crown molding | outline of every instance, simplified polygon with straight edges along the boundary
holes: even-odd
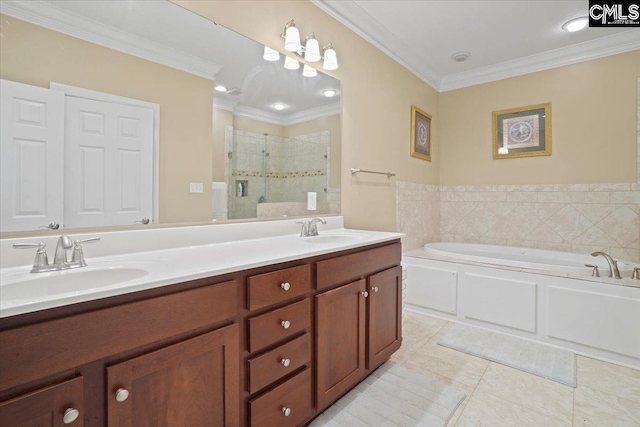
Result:
[[[314,4],[383,52],[433,88],[439,91],[439,84],[441,77],[418,59],[415,51],[365,11],[353,0],[309,0]]]
[[[248,118],[254,120],[268,123],[284,127],[313,120],[324,117],[340,114],[342,105],[338,102],[326,105],[305,110],[287,115],[282,115],[268,111],[263,110],[256,108],[236,105],[236,102],[224,100],[217,98],[214,101],[214,107],[232,112],[234,116]]]
[[[515,60],[477,69],[445,76],[440,82],[440,91],[443,92],[532,73],[627,52],[640,49],[640,40],[637,31],[632,30],[549,51]]]
[[[116,29],[112,27],[59,8],[50,2],[31,0],[13,0],[0,2],[0,12],[7,15],[74,37],[182,71],[208,79],[213,81],[216,74],[223,66],[203,59]]]

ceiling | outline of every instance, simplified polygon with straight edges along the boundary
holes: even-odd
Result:
[[[298,117],[308,119],[310,115],[320,116],[340,113],[339,95],[328,99],[321,92],[326,89],[340,90],[340,81],[320,72],[316,77],[306,78],[301,75],[302,69],[290,71],[283,68],[284,54],[278,62],[268,62],[262,58],[264,46],[170,2],[141,0],[114,1],[38,0],[6,1],[1,3],[3,13],[61,32],[214,80],[215,84],[237,89],[240,94],[214,93],[216,105],[246,116],[259,116],[263,120],[285,125]],[[283,103],[288,107],[281,111],[273,109],[273,103]]]
[[[562,30],[562,25],[570,19],[588,15],[589,2],[585,0],[558,1],[542,0],[537,1],[515,0],[490,1],[430,0],[416,1],[394,0],[310,0],[315,4],[364,37],[438,90],[449,90],[623,52],[640,48],[640,33],[639,29],[611,28],[589,28],[573,33]],[[469,51],[472,57],[458,64],[450,58],[458,51]]]

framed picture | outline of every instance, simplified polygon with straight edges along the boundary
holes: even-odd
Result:
[[[422,159],[427,161],[431,161],[431,126],[432,116],[416,107],[417,106],[412,106],[411,114],[411,129],[410,152],[411,156]]]
[[[493,158],[497,159],[542,156],[548,156],[552,154],[551,127],[551,103],[541,104],[492,112],[493,128]]]

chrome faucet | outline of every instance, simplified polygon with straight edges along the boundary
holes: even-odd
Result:
[[[326,224],[326,220],[321,217],[316,217],[309,221],[297,221],[296,224],[301,224],[302,226],[301,230],[300,237],[309,237],[318,236],[317,223]]]
[[[87,265],[85,261],[81,245],[83,243],[90,243],[99,241],[101,239],[97,237],[81,240],[76,240],[73,242],[67,235],[62,235],[58,240],[53,263],[49,265],[46,249],[46,244],[42,242],[36,244],[28,243],[19,243],[12,245],[16,249],[21,249],[38,248],[31,273],[37,273],[55,271],[59,271],[69,269],[85,267]],[[67,250],[74,248],[71,262],[68,261]]]
[[[617,279],[622,279],[617,265],[617,261],[614,260],[611,256],[606,253],[598,251],[591,254],[592,257],[602,256],[606,259],[609,265],[610,270],[609,274],[608,278],[609,277]]]

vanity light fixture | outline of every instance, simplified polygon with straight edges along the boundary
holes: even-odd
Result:
[[[300,62],[295,59],[291,57],[287,56],[286,55],[284,64],[284,68],[290,70],[296,70],[300,68]]]
[[[219,92],[227,92],[227,88],[225,86],[221,85],[217,85],[216,87],[215,85],[215,90]]]
[[[305,77],[313,77],[317,76],[317,70],[314,68],[306,64],[305,64],[303,68],[303,70],[302,75]]]
[[[294,19],[285,24],[284,31],[284,35],[280,35],[285,38],[285,44],[284,46],[287,51],[293,52],[297,52],[301,51],[302,47],[300,40],[300,35],[299,31],[295,25]]]
[[[270,62],[274,61],[278,61],[280,58],[280,53],[274,49],[271,48],[265,45],[264,50],[263,59]]]
[[[324,56],[323,67],[326,70],[337,70],[338,66],[337,56],[335,50],[332,45],[332,43],[330,43],[323,47],[323,52]]]
[[[286,108],[284,104],[280,103],[275,103],[277,104],[273,104],[273,108],[279,111],[281,111],[285,109]]]
[[[304,52],[304,60],[311,62],[316,62],[321,59],[319,43],[315,36],[313,32],[307,36],[305,40],[306,40]]]
[[[322,92],[325,97],[330,97],[328,98],[335,96],[337,93],[337,91],[333,89],[326,89],[322,91]]]
[[[581,30],[587,27],[588,23],[588,18],[587,16],[583,16],[571,20],[565,23],[561,28],[569,32],[576,32]]]

